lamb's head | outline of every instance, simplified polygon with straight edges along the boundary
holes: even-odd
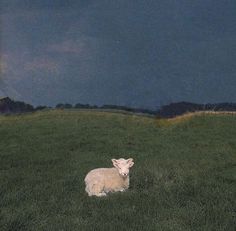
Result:
[[[119,173],[122,177],[127,177],[129,174],[129,170],[134,164],[133,160],[132,158],[126,159],[121,158],[119,159],[112,159],[112,162],[114,166],[118,171]]]

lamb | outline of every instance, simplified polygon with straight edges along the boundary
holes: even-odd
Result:
[[[88,194],[88,196],[96,196],[100,197],[102,196],[106,196],[108,192],[118,192],[118,191],[122,192],[129,188],[129,170],[134,164],[134,163],[132,158],[126,159],[121,158],[119,159],[112,159],[112,162],[114,167],[112,168],[98,168],[90,171],[86,176],[84,181],[85,181],[86,186],[85,190]]]

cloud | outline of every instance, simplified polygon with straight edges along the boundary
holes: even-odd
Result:
[[[12,1],[6,0],[2,0],[0,4],[1,7],[3,12],[13,12],[25,10],[31,11],[34,10],[55,10],[76,9],[78,10],[88,6],[94,0],[76,0],[58,1],[38,0],[31,1],[29,0],[10,0]]]
[[[77,43],[73,41],[64,41],[64,42],[56,44],[51,45],[49,48],[49,50],[60,53],[74,53],[76,54],[81,52],[82,48],[83,47],[81,43]]]
[[[1,60],[0,61],[0,74],[3,75],[7,72],[7,63],[5,61]]]
[[[193,4],[186,1],[152,1],[148,4],[143,0],[117,1],[103,0],[99,1],[79,0],[57,1],[39,0],[32,1],[26,0],[3,0],[5,7],[0,13],[2,20],[3,32],[1,38],[1,50],[10,54],[0,66],[3,74],[2,78],[5,83],[14,88],[26,97],[36,100],[44,98],[44,103],[62,101],[62,99],[73,102],[79,101],[83,102],[129,104],[133,103],[151,105],[156,105],[158,100],[163,103],[182,99],[199,101],[203,100],[220,99],[226,101],[226,97],[235,99],[234,83],[235,67],[234,63],[235,57],[234,47],[235,35],[233,24],[235,20],[235,0],[229,0],[227,4],[220,2],[213,4],[214,0],[205,1],[200,0]],[[55,89],[54,96],[45,94],[49,89]],[[220,90],[221,94],[214,95],[219,85],[226,90]]]
[[[87,42],[82,39],[80,40],[75,41],[71,40],[66,40],[60,43],[50,45],[48,50],[51,51],[59,53],[63,53],[80,54],[84,50],[87,45],[86,43]]]
[[[12,76],[9,79],[8,73],[13,74],[14,72],[14,68],[12,67],[12,63],[9,61],[13,58],[12,57],[10,54],[6,53],[2,53],[1,55],[0,64],[0,97],[7,96],[11,97],[14,99],[21,99],[21,95],[19,94],[17,90],[16,90],[9,84],[9,80]]]
[[[26,62],[24,66],[25,71],[34,71],[32,72],[39,71],[43,71],[51,73],[59,73],[59,67],[58,63],[54,60],[47,57],[38,57],[40,58],[35,58],[34,60]]]
[[[9,71],[10,67],[9,63],[10,57],[11,56],[7,53],[2,53],[0,56],[0,74],[3,78],[8,71]]]

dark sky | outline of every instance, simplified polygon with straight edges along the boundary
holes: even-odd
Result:
[[[0,96],[5,95],[37,105],[41,104],[54,105],[60,102],[77,103],[126,105],[146,108],[179,101],[188,101],[201,103],[214,102],[236,102],[236,0],[230,0],[96,0],[1,0],[1,32],[0,36],[1,60]]]

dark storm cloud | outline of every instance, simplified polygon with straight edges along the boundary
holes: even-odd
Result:
[[[76,8],[81,8],[86,6],[93,0],[55,0],[53,1],[47,0],[3,0],[1,2],[1,6],[2,12],[10,11],[10,12],[14,11],[25,10],[44,10],[51,9],[55,10],[60,9],[65,10],[69,8],[71,9]]]
[[[11,60],[9,64],[11,72],[7,72],[3,75],[10,85],[28,99],[34,103],[54,104],[60,101],[67,102],[86,102],[99,104],[108,103],[148,107],[153,107],[162,103],[182,100],[198,102],[236,101],[235,87],[236,83],[236,71],[235,60],[236,48],[235,44],[236,38],[236,2],[232,0],[222,1],[214,0],[200,0],[196,1],[178,0],[151,0],[147,1],[131,0],[69,1],[2,1],[3,15],[2,51],[10,54]]]

